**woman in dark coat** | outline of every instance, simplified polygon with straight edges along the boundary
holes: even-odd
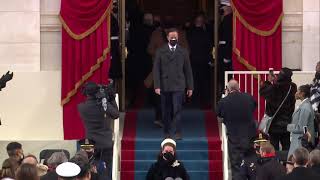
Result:
[[[189,180],[189,177],[184,166],[183,165],[180,161],[176,160],[176,144],[174,140],[170,139],[165,139],[161,144],[162,148],[157,160],[150,168],[147,174],[146,180]]]
[[[291,86],[291,89],[287,98],[280,109],[276,115],[273,119],[269,130],[270,140],[275,149],[279,151],[279,142],[282,146],[282,150],[289,150],[290,144],[290,134],[287,130],[287,125],[291,123],[292,119],[292,115],[294,111],[295,107],[295,94],[297,91],[297,87],[295,83],[293,83],[291,78],[292,74],[291,69],[287,68],[282,68],[276,80],[275,80],[273,76],[269,75],[268,80],[263,83],[260,89],[260,95],[266,99],[266,114],[270,117],[272,117],[286,96]]]

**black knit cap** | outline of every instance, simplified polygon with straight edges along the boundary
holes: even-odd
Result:
[[[293,74],[291,69],[286,67],[285,67],[280,70],[284,73],[282,73],[286,78],[290,78],[290,80]]]
[[[92,96],[96,94],[98,92],[99,88],[99,87],[96,83],[92,82],[88,82],[83,86],[83,90],[82,93],[86,96]]]

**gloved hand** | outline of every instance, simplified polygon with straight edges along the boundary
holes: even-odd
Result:
[[[13,71],[11,74],[10,71],[7,72],[7,73],[3,75],[0,79],[0,92],[2,88],[6,87],[6,83],[12,79],[13,77]]]

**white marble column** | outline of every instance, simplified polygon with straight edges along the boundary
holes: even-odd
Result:
[[[303,10],[302,6],[303,4],[302,0],[283,0],[283,6],[284,16],[282,24],[282,66],[284,67],[288,67],[294,69],[301,69],[302,49],[302,37],[303,15]]]
[[[40,31],[41,31],[40,35],[41,43],[41,71],[52,71],[61,70],[61,24],[58,17],[59,17],[60,7],[61,0],[41,0],[40,5],[40,18],[41,26]]]
[[[319,0],[303,0],[303,32],[302,53],[302,70],[306,71],[315,70],[316,63],[320,60],[320,55],[319,53],[320,49],[319,43],[320,45],[320,33],[319,29],[320,19],[319,20],[320,13],[319,15],[320,7]]]
[[[40,71],[40,0],[9,0],[5,1],[1,1],[0,6],[0,71],[5,71],[7,70],[16,71],[33,72]]]

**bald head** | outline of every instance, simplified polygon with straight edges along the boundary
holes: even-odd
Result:
[[[229,92],[234,91],[239,91],[239,85],[237,81],[233,79],[229,81],[227,87],[227,88]]]
[[[27,156],[23,159],[22,164],[28,164],[37,165],[38,163],[37,158],[33,155],[29,155]]]

